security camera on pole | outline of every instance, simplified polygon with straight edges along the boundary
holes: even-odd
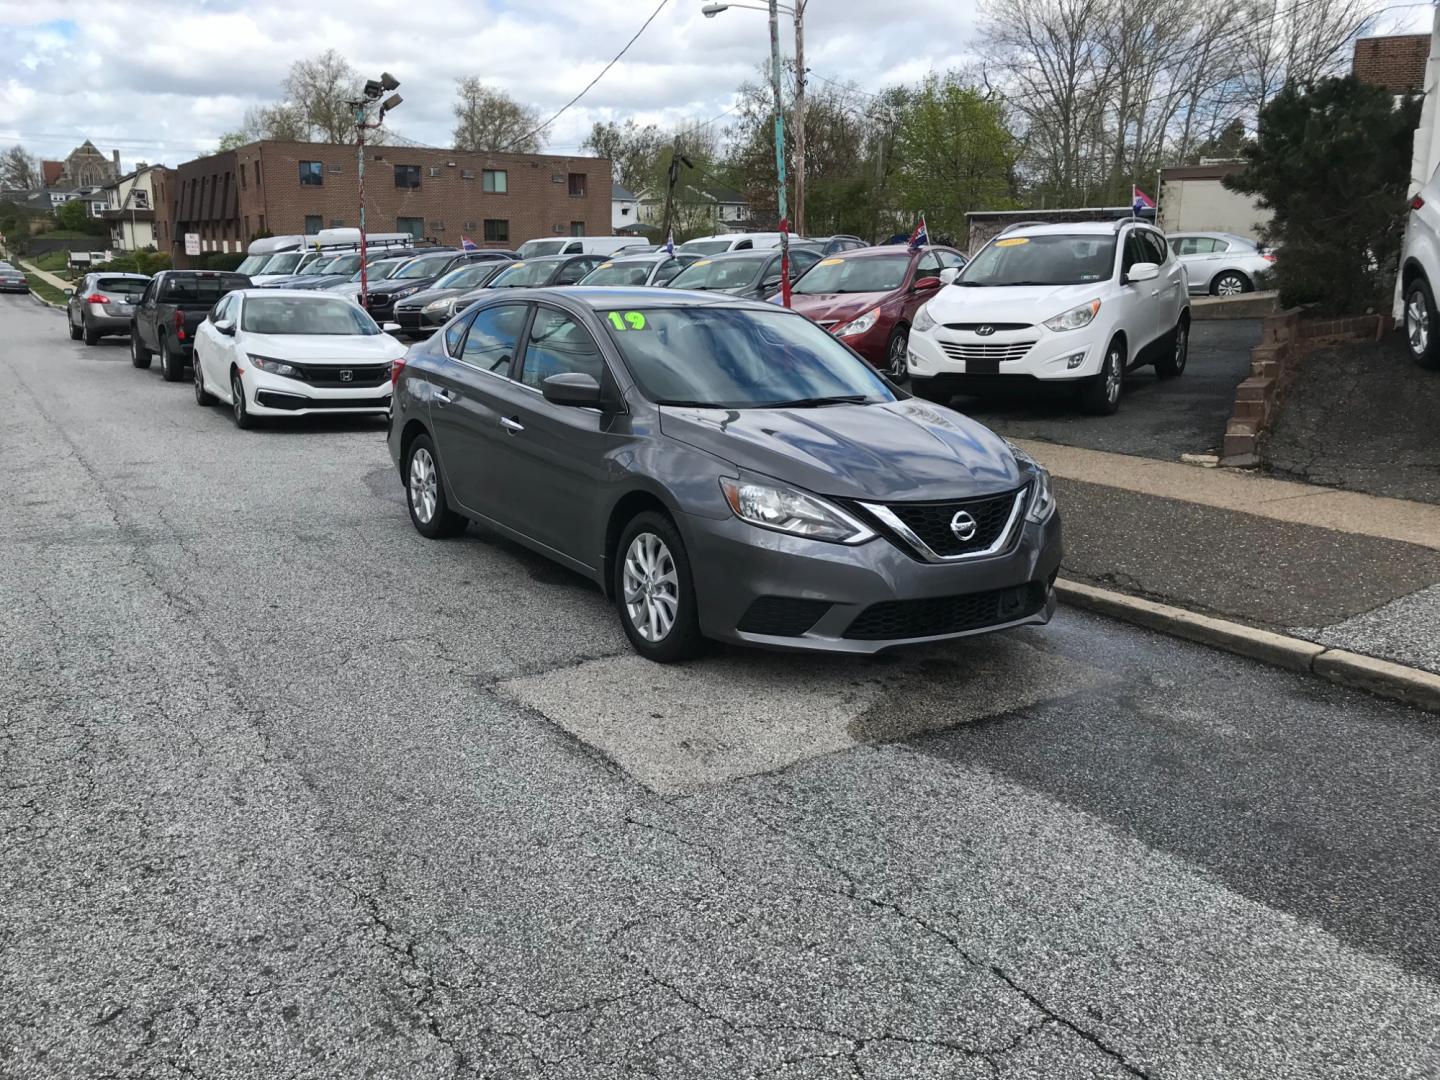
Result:
[[[385,115],[400,105],[404,99],[393,91],[401,84],[390,74],[384,71],[378,80],[370,79],[364,84],[362,100],[345,102],[354,110],[357,130],[358,184],[361,288],[359,298],[362,307],[368,307],[368,288],[364,186],[364,168],[365,130],[382,127]],[[369,118],[371,110],[378,107],[378,111],[373,122]],[[382,93],[392,92],[383,102],[379,100]]]

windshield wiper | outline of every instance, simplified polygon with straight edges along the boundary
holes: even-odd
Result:
[[[867,403],[869,399],[867,395],[861,394],[821,396],[774,402],[768,402],[759,407],[769,408],[813,407],[842,404]]]
[[[662,406],[690,407],[705,408],[722,408],[726,407],[712,402],[684,399],[656,399],[655,404]]]

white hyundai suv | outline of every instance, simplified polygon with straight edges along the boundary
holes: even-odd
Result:
[[[1164,378],[1181,375],[1187,360],[1190,316],[1187,273],[1158,230],[1139,220],[1013,226],[993,239],[968,263],[958,277],[918,311],[909,334],[907,364],[912,392],[928,400],[946,404],[953,395],[1044,384],[1074,386],[1086,410],[1106,415],[1118,409],[1125,372],[1150,362]]]
[[[1411,358],[1424,368],[1440,369],[1440,315],[1436,306],[1436,290],[1440,285],[1440,170],[1411,199],[1405,235],[1400,279],[1401,312],[1405,339]]]

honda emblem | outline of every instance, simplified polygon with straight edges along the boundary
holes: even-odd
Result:
[[[353,370],[340,370],[339,375],[340,381],[345,382],[351,382],[353,379]]]

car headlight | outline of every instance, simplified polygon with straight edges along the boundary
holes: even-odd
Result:
[[[928,331],[936,325],[936,321],[928,310],[928,303],[919,308],[914,317],[912,325],[912,329],[916,331],[923,332]]]
[[[1100,299],[1095,299],[1062,313],[1044,322],[1044,326],[1053,331],[1065,331],[1079,329],[1087,326],[1093,321],[1101,307]]]
[[[440,299],[424,305],[423,310],[426,313],[442,313],[452,308],[452,301],[449,299]]]
[[[721,477],[720,484],[729,505],[737,517],[751,524],[781,532],[815,539],[848,544],[859,544],[874,537],[873,531],[837,507],[821,499],[792,489]]]
[[[261,370],[280,376],[296,378],[300,376],[299,370],[293,366],[280,360],[252,354],[247,354],[252,365]]]
[[[874,326],[881,312],[877,308],[868,311],[834,331],[835,335],[840,337],[860,335],[868,331]]]
[[[1030,455],[1012,442],[1006,439],[1006,444],[1022,470],[1031,474],[1032,486],[1026,510],[1027,519],[1036,522],[1044,521],[1054,512],[1056,504],[1050,473]]]

